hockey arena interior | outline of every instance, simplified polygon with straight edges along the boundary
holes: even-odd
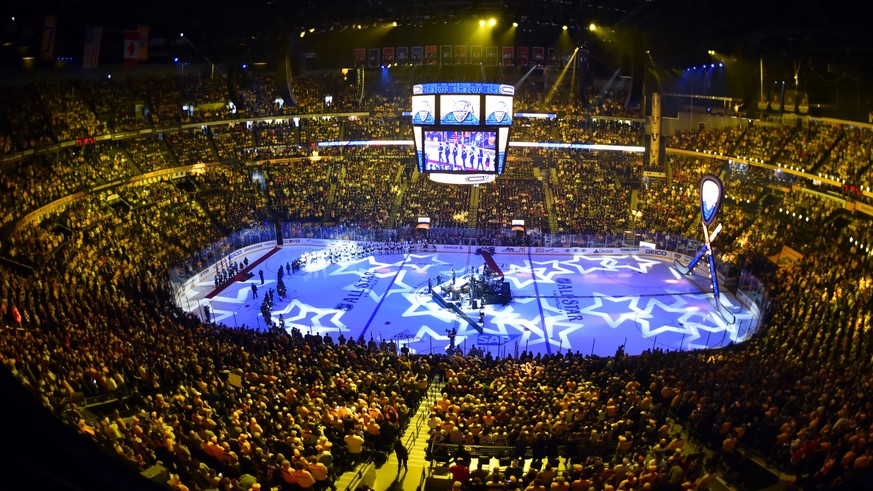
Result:
[[[5,7],[0,124],[1,207],[0,375],[10,449],[0,460],[8,486],[56,489],[525,491],[614,490],[852,490],[872,487],[873,419],[871,412],[873,189],[873,44],[859,15],[815,2],[785,8],[740,1],[735,8],[664,1],[402,2],[395,0],[183,5],[162,0],[135,9],[98,0]]]

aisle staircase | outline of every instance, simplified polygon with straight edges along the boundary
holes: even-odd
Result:
[[[478,208],[480,196],[480,190],[478,186],[473,186],[471,189],[469,205],[468,212],[468,229],[475,232],[477,228],[477,222]]]
[[[403,201],[407,188],[407,184],[405,180],[400,180],[398,187],[399,189],[397,194],[386,219],[385,228],[388,229],[393,229],[397,227],[397,219],[401,216],[401,212]]]
[[[398,490],[413,491],[421,488],[428,473],[430,463],[426,458],[429,436],[429,430],[427,423],[431,407],[441,395],[442,383],[438,381],[431,384],[415,415],[411,419],[410,423],[402,438],[403,442],[409,453],[408,468],[405,472],[398,468],[398,461],[395,453],[391,453],[388,459],[381,467],[377,468],[372,464],[360,466],[353,471],[347,472],[338,477],[336,484],[337,490],[354,490],[365,484],[376,490]]]
[[[548,182],[544,180],[542,184],[544,192],[545,206],[548,222],[549,232],[554,233],[558,233],[558,224],[554,198],[551,187]]]

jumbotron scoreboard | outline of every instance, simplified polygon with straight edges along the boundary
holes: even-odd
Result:
[[[413,137],[419,171],[434,181],[453,184],[480,184],[493,181],[504,171],[512,117],[514,86],[502,84],[457,82],[418,84],[413,87],[412,104]]]

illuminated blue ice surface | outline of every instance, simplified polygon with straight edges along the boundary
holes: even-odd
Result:
[[[454,270],[457,283],[465,283],[468,272],[485,264],[483,258],[473,252],[425,252],[421,253],[377,255],[335,263],[315,262],[296,274],[283,276],[288,295],[283,301],[277,295],[271,318],[277,325],[281,313],[287,330],[298,329],[304,333],[389,342],[408,347],[411,353],[445,353],[450,341],[446,331],[457,329],[456,345],[466,353],[475,346],[495,356],[516,356],[525,350],[543,354],[575,352],[611,357],[622,344],[627,354],[636,354],[655,348],[670,351],[720,347],[747,339],[753,333],[758,321],[730,292],[724,296],[737,320],[730,326],[717,314],[707,272],[702,266],[684,278],[671,266],[672,260],[651,255],[519,254],[496,254],[494,258],[511,286],[512,300],[507,304],[485,305],[482,335],[458,314],[440,306],[428,292],[428,277],[438,292],[437,274],[447,287]],[[203,306],[209,305],[214,321],[232,327],[267,328],[260,307],[267,290],[277,286],[277,270],[314,247],[294,246],[279,249],[253,268],[254,277],[232,283],[210,299],[206,296],[216,288],[211,274],[182,295],[180,306],[203,317]],[[462,300],[460,309],[478,325],[481,312]],[[251,283],[258,285],[260,298],[252,299]],[[258,270],[263,270],[265,283],[261,286]],[[255,262],[263,253],[248,256]]]

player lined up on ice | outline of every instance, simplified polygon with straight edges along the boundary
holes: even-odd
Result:
[[[399,254],[407,254],[413,252],[424,252],[433,251],[434,247],[425,240],[405,240],[397,242],[378,242],[346,245],[311,251],[306,251],[301,254],[299,261],[305,267],[312,265],[341,263],[376,255]]]

